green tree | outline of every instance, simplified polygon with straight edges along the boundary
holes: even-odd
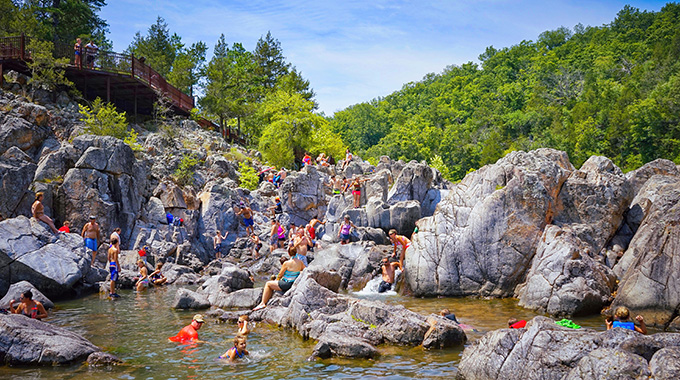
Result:
[[[288,73],[289,66],[285,61],[280,42],[271,35],[268,31],[266,36],[259,39],[253,54],[254,61],[257,67],[256,74],[262,78],[262,85],[268,89],[273,89],[280,78]]]
[[[112,136],[121,139],[126,138],[128,125],[126,119],[125,112],[119,113],[113,104],[103,102],[101,98],[97,97],[90,107],[79,105],[79,111],[81,118],[85,125],[85,133],[103,136]],[[136,141],[136,133],[133,135]]]
[[[205,70],[205,58],[207,50],[207,45],[200,41],[193,44],[187,49],[182,49],[178,52],[172,65],[171,71],[168,75],[168,82],[186,94],[193,96],[194,92],[194,88],[204,74]]]
[[[60,86],[71,86],[74,84],[65,77],[64,69],[70,60],[64,58],[60,59],[55,59],[52,54],[53,49],[53,42],[31,39],[27,47],[30,54],[31,60],[27,62],[31,75],[29,82],[31,85],[33,94],[39,89],[43,89],[49,91],[54,91]]]
[[[177,55],[183,48],[180,37],[176,34],[171,35],[169,30],[168,25],[162,17],[158,16],[155,24],[151,25],[148,30],[147,35],[142,36],[140,32],[136,33],[132,42],[125,52],[133,54],[139,59],[144,58],[146,64],[150,66],[162,76],[166,77],[171,71]]]

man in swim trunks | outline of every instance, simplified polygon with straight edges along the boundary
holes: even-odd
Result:
[[[307,253],[309,245],[311,245],[311,242],[307,236],[307,235],[302,227],[296,231],[294,238],[293,236],[294,242],[293,249],[296,253],[294,257],[298,259],[303,262],[304,266],[307,267],[308,263],[307,257]]]
[[[110,282],[110,292],[109,296],[112,298],[117,298],[121,297],[115,292],[115,282],[118,280],[120,268],[119,264],[118,257],[120,251],[119,246],[119,241],[114,237],[111,242],[111,246],[108,250],[107,261],[109,264],[109,269],[111,277]]]
[[[254,229],[253,212],[249,205],[242,202],[240,210],[234,215],[242,215],[244,224],[246,229],[246,233],[249,235],[254,233]]]
[[[214,247],[215,255],[216,260],[221,258],[221,251],[222,241],[227,238],[229,232],[226,232],[224,236],[221,235],[219,231],[215,231],[217,232],[213,238]]]
[[[98,247],[98,242],[100,239],[100,227],[96,221],[95,216],[91,215],[89,218],[89,222],[84,225],[81,235],[84,239],[85,246],[92,251],[92,260],[91,265],[94,266]]]
[[[381,266],[382,276],[382,280],[379,286],[378,292],[381,293],[391,290],[393,284],[395,279],[395,268],[402,268],[398,262],[389,262],[389,258],[386,257],[382,259]]]
[[[397,232],[395,229],[389,230],[389,237],[394,247],[394,251],[391,258],[397,259],[397,249],[399,244],[403,247],[399,256],[399,264],[403,267],[404,260],[406,251],[409,246],[410,248],[411,241],[406,237],[401,235],[397,235]]]
[[[203,315],[199,314],[195,314],[193,318],[192,322],[188,325],[181,329],[177,335],[169,338],[168,339],[173,342],[186,343],[193,341],[198,341],[198,331],[204,323]]]

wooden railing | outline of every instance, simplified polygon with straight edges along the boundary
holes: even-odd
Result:
[[[59,43],[54,44],[53,57],[58,58],[68,58],[70,66],[78,69],[102,71],[130,76],[139,80],[154,90],[167,97],[174,106],[188,113],[194,106],[193,97],[185,94],[170,84],[157,72],[138,58],[131,55],[97,49],[88,49],[84,41],[78,50],[81,60],[77,65],[74,45]],[[27,48],[31,38],[23,36],[0,37],[0,59],[8,59],[31,60],[31,52]],[[88,61],[88,56],[92,56],[92,62]]]

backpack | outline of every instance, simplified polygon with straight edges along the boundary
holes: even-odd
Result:
[[[166,216],[167,221],[169,225],[172,225],[174,217],[173,216],[171,213],[167,213]]]

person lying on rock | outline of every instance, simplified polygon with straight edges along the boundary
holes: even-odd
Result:
[[[382,258],[381,265],[382,279],[377,292],[382,293],[391,290],[395,279],[395,268],[401,268],[400,262],[390,262],[389,257]]]
[[[37,192],[35,198],[35,200],[31,207],[32,215],[34,218],[47,224],[55,234],[59,232],[55,226],[51,218],[44,214],[44,206],[42,203],[42,201],[44,194],[43,192]]]
[[[10,312],[16,314],[21,314],[30,318],[39,320],[45,318],[48,316],[47,312],[41,302],[32,299],[33,295],[30,290],[26,290],[21,294],[19,299],[20,303],[16,307],[12,307],[16,301],[14,299],[10,300],[9,307]]]
[[[161,268],[162,270],[163,263],[158,262],[156,265],[155,271],[150,274],[149,277],[152,285],[159,286],[164,284],[167,282],[167,278],[161,273]]]
[[[641,315],[636,315],[635,320],[639,323],[639,327],[635,325],[635,323],[629,320],[630,316],[630,312],[628,308],[624,306],[621,306],[616,309],[613,317],[611,316],[606,319],[607,330],[617,327],[636,331],[643,334],[647,334],[647,329],[645,324],[644,319]]]
[[[408,247],[410,247],[411,241],[404,236],[398,235],[396,229],[389,229],[389,237],[394,247],[394,251],[393,252],[392,257],[395,258],[399,257],[399,263],[403,268],[404,263],[405,253]],[[398,246],[401,246],[402,248],[399,255],[397,256]]]
[[[263,289],[262,300],[260,304],[253,309],[253,312],[264,308],[272,296],[274,291],[281,291],[285,294],[290,289],[300,273],[305,267],[304,263],[299,259],[293,256],[291,258],[283,263],[280,271],[275,280],[269,281],[266,283]]]
[[[199,342],[198,337],[198,331],[204,323],[203,315],[199,314],[195,314],[193,318],[191,323],[180,330],[177,335],[169,338],[168,339],[173,342],[185,343],[192,342]]]
[[[219,359],[228,359],[229,361],[233,361],[237,359],[242,358],[247,355],[250,355],[246,348],[247,346],[247,340],[246,336],[241,335],[237,335],[234,339],[234,346],[225,352],[223,355],[219,356]]]

